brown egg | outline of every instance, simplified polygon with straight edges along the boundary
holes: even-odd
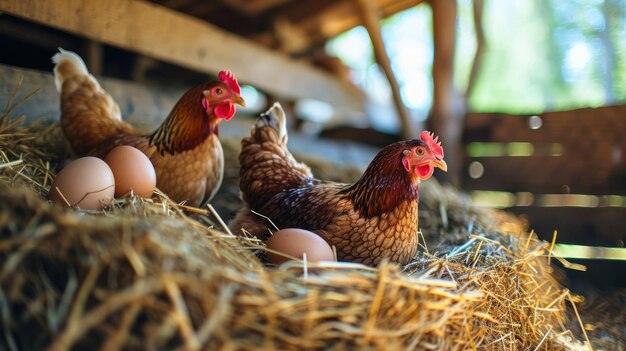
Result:
[[[108,165],[102,160],[95,157],[84,157],[75,160],[70,163],[58,173],[49,191],[48,198],[54,202],[65,205],[77,206],[82,209],[97,210],[110,203],[114,195],[114,177],[112,172]]]
[[[333,251],[331,247],[326,241],[316,234],[309,231],[295,228],[289,228],[280,230],[276,232],[268,239],[267,244],[268,248],[288,255],[296,258],[303,259],[303,253],[306,253],[307,261],[315,262],[324,261],[335,261]],[[267,254],[270,261],[275,264],[280,264],[289,260],[289,258],[268,251]]]
[[[155,170],[151,162],[145,154],[134,147],[123,145],[112,149],[105,158],[105,162],[110,166],[115,178],[115,196],[120,197],[128,194],[132,191],[136,194],[143,197],[148,198],[152,195],[156,186],[156,175]]]

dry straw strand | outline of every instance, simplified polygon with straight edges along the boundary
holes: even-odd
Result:
[[[11,109],[4,109],[0,131],[0,221],[0,312],[3,333],[0,337],[0,348],[64,350],[69,349],[156,349],[297,350],[358,349],[405,350],[579,350],[581,343],[570,337],[581,333],[566,329],[566,303],[575,303],[569,293],[555,280],[545,258],[552,253],[549,245],[526,231],[516,219],[502,212],[473,208],[462,193],[429,181],[420,185],[420,253],[404,268],[388,263],[373,267],[344,263],[291,262],[275,268],[264,262],[265,246],[250,235],[234,235],[227,230],[221,208],[232,208],[220,198],[236,198],[237,177],[225,177],[224,191],[216,196],[208,210],[175,204],[158,190],[152,199],[141,199],[133,194],[115,201],[103,211],[84,211],[51,205],[44,199],[60,161],[67,156],[65,148],[43,147],[40,141],[58,139],[58,127],[22,127],[8,119]],[[349,181],[360,175],[351,168],[337,175],[337,168],[319,160],[307,160],[316,174],[333,174],[336,180]],[[227,164],[237,164],[237,141],[223,141]],[[211,229],[209,215],[218,221],[219,229]],[[18,100],[16,92],[7,106]],[[581,339],[588,339],[584,329]]]

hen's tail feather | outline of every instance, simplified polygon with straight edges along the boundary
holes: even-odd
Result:
[[[83,60],[76,53],[59,48],[59,52],[53,56],[55,85],[57,89],[61,94],[61,116],[60,120],[63,133],[70,143],[72,149],[78,156],[93,155],[99,154],[95,150],[101,146],[108,148],[113,144],[101,144],[119,135],[137,134],[136,130],[129,124],[121,120],[121,115],[119,106],[114,100],[99,84],[95,78],[89,72]]]
[[[275,195],[286,189],[307,187],[312,181],[312,173],[308,166],[295,160],[286,145],[287,137],[286,119],[285,114],[280,104],[275,103],[270,109],[259,116],[251,130],[251,136],[242,139],[242,148],[239,159],[240,163],[240,185],[244,201],[248,202],[251,208],[257,210]]]
[[[85,63],[79,55],[74,52],[59,48],[59,52],[52,57],[52,60],[55,65],[54,69],[55,85],[60,93],[64,82],[69,78],[76,76],[88,76],[97,86],[98,84],[95,78],[89,73]]]
[[[286,120],[285,113],[280,103],[276,102],[270,107],[270,109],[260,115],[257,119],[254,126],[255,130],[260,130],[264,126],[269,126],[277,131],[278,135],[278,139],[280,140],[281,144],[285,145],[288,137],[286,125]]]

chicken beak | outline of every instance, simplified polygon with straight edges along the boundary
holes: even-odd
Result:
[[[237,95],[235,95],[235,96],[232,100],[232,102],[238,104],[243,107],[246,107],[246,104],[244,100],[241,96]]]
[[[447,172],[447,165],[445,161],[441,160],[439,160],[435,159],[432,163],[434,167],[437,167],[446,172]]]

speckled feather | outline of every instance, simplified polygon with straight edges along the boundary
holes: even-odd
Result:
[[[159,129],[149,135],[145,135],[121,119],[119,107],[110,95],[102,89],[93,76],[84,73],[72,66],[72,62],[63,61],[56,66],[60,73],[66,75],[61,84],[61,124],[64,134],[69,141],[72,149],[77,156],[85,156],[89,155],[104,158],[111,149],[119,145],[133,146],[146,154],[154,165],[157,176],[157,186],[176,202],[185,202],[189,205],[196,206],[209,199],[216,193],[222,182],[224,165],[222,148],[217,135],[217,122],[208,121],[200,103],[200,96],[209,83],[192,88],[182,97]],[[192,104],[185,96],[197,96]],[[188,114],[183,118],[176,114]]]
[[[296,161],[286,147],[286,131],[282,132],[275,126],[285,122],[271,122],[266,116],[259,118],[249,137],[243,139],[240,157],[240,185],[246,206],[231,223],[231,228],[236,231],[243,229],[263,239],[267,238],[272,227],[268,221],[249,211],[253,210],[269,218],[279,228],[297,227],[315,232],[337,248],[338,259],[374,265],[386,257],[393,262],[406,263],[413,257],[417,249],[418,182],[412,182],[401,164],[401,151],[416,145],[425,145],[421,140],[415,140],[395,143],[383,149],[373,160],[361,179],[352,185],[321,181],[314,178],[307,166]]]

